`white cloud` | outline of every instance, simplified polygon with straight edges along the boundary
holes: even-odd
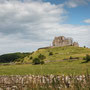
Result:
[[[73,8],[77,7],[81,5],[88,5],[88,2],[90,2],[90,0],[68,0],[65,2],[65,6],[66,5],[71,8]]]
[[[4,1],[6,2],[0,3],[0,31],[1,35],[0,42],[1,43],[3,44],[0,44],[1,50],[0,49],[1,53],[8,51],[6,52],[11,52],[12,50],[13,49],[16,51],[18,50],[13,48],[17,48],[20,50],[20,46],[21,48],[22,46],[23,50],[26,50],[26,48],[30,48],[29,49],[33,47],[33,49],[37,47],[34,47],[35,46],[45,45],[47,39],[48,34],[47,30],[49,29],[51,30],[53,25],[54,26],[58,24],[58,23],[62,23],[65,19],[65,16],[62,15],[66,13],[67,12],[63,9],[62,5],[52,5],[49,3],[45,3],[41,2],[31,1],[30,3],[24,2],[26,3],[18,2],[8,2]],[[27,43],[30,47],[29,46],[27,47]],[[41,41],[41,45],[40,43]],[[23,47],[24,45],[24,49]]]
[[[87,19],[82,22],[86,23],[89,23],[90,25],[90,19]]]
[[[63,7],[63,5],[56,5],[49,3],[47,3],[39,1],[40,2],[34,1],[32,1],[28,3],[26,1],[25,3],[19,2],[8,2],[0,3],[0,54],[3,53],[11,52],[22,51],[29,51],[36,50],[36,49],[41,47],[50,45],[54,37],[55,36],[66,35],[64,36],[73,37],[77,42],[78,40],[81,46],[85,45],[88,46],[90,45],[88,42],[90,42],[88,39],[89,38],[90,38],[89,32],[90,34],[90,26],[78,26],[66,24],[66,25],[62,23],[67,19],[66,13],[67,13]],[[86,41],[87,39],[87,43]]]

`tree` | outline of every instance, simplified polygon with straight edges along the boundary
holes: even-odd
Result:
[[[0,55],[0,63],[8,63],[18,61],[25,59],[23,58],[30,55],[30,53],[22,53],[18,52],[16,53],[12,53]]]

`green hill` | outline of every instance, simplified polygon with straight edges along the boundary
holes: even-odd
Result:
[[[45,56],[46,57],[45,61],[56,61],[60,60],[58,61],[62,60],[66,60],[70,58],[71,57],[74,59],[82,59],[86,54],[90,54],[90,49],[88,48],[78,47],[70,46],[67,46],[63,47],[57,47],[44,49],[40,49],[36,51],[31,55],[29,57],[25,57],[26,59],[24,60],[30,61],[34,58],[36,58],[41,54]],[[53,55],[50,55],[51,52]],[[31,56],[31,60],[30,58]]]
[[[89,48],[77,47],[69,46],[65,46],[67,47],[60,47],[50,48],[44,49],[40,49],[32,53],[28,53],[25,57],[21,58],[19,61],[15,60],[15,62],[19,62],[28,63],[30,64],[25,64],[17,65],[19,64],[11,65],[1,65],[0,68],[0,75],[26,75],[30,74],[37,75],[43,75],[52,74],[56,75],[65,74],[65,75],[72,74],[77,74],[75,75],[81,74],[85,74],[87,71],[87,69],[89,74],[90,72],[90,62],[86,63],[81,63],[84,62],[83,57],[87,55],[85,54],[89,54],[90,56],[90,50]],[[41,54],[44,55],[46,58],[44,60],[46,63],[42,65],[38,64],[39,65],[33,65],[32,62],[34,58],[39,58],[37,57]]]
[[[47,62],[53,61],[68,60],[71,58],[74,59],[82,59],[86,54],[90,54],[90,49],[88,48],[79,47],[69,46],[65,46],[63,47],[58,47],[50,48],[40,49],[32,53],[12,53],[8,54],[0,55],[0,63],[5,63],[14,62],[29,63],[30,62],[31,63],[34,58],[38,58],[38,57],[40,54],[45,56],[46,58],[43,60]]]

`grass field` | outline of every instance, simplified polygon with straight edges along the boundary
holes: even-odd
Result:
[[[66,74],[64,75],[72,74],[76,75],[81,74],[85,74],[87,71],[87,69],[90,74],[90,62],[86,63],[81,63],[84,61],[82,60],[76,60],[74,61],[64,61],[54,62],[50,62],[46,64],[42,65],[33,65],[29,64],[19,65],[14,65],[4,66],[0,66],[0,75],[27,75],[31,74],[36,75],[47,75],[48,74],[61,75]]]
[[[85,61],[81,59],[83,59],[83,58],[86,54],[90,54],[90,49],[86,48],[76,47],[69,46],[67,47],[58,47],[46,49],[42,49],[38,50],[31,55],[24,58],[24,61],[27,62],[32,62],[32,58],[30,61],[30,57],[35,58],[36,56],[37,58],[39,54],[41,54],[45,56],[46,56],[45,62],[46,61],[48,62],[43,65],[34,65],[30,64],[14,65],[0,65],[0,75],[28,75],[26,74],[30,75],[28,74],[39,75],[45,75],[50,74],[59,75],[66,74],[64,75],[73,74],[77,75],[80,74],[85,74],[87,71],[87,69],[90,74],[90,62],[86,63],[81,63]],[[73,60],[69,60],[69,58],[70,56],[75,57],[79,57],[79,59]],[[53,52],[53,55],[49,56],[50,51],[51,52]],[[67,60],[64,60],[65,59]]]

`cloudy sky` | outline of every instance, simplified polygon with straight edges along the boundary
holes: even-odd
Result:
[[[0,0],[0,54],[15,52],[30,52],[38,49],[38,48],[51,45],[51,43],[54,37],[57,36],[61,36],[72,37],[74,40],[75,41],[79,42],[80,46],[84,46],[90,47],[90,0]]]

